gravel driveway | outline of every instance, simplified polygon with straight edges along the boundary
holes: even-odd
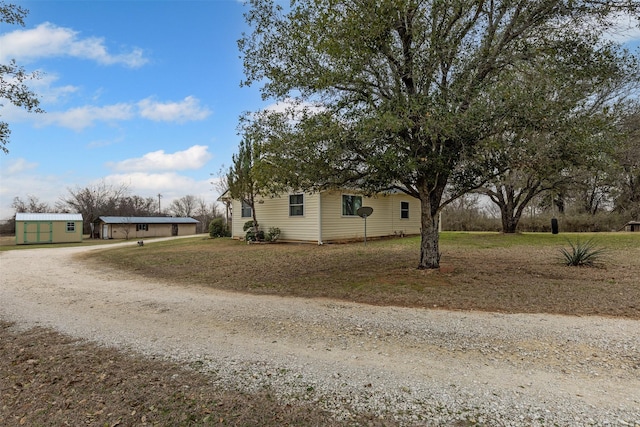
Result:
[[[37,325],[128,351],[169,358],[212,372],[216,382],[225,386],[238,386],[248,391],[270,387],[284,401],[311,401],[345,419],[356,410],[395,416],[409,424],[447,425],[464,420],[490,425],[601,425],[640,426],[640,321],[611,318],[445,311],[371,306],[319,299],[315,300],[236,294],[200,287],[158,283],[107,268],[95,270],[74,259],[75,254],[101,248],[89,247],[16,250],[0,253],[0,317],[26,328]]]

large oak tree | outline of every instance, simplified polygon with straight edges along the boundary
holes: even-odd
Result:
[[[500,209],[503,233],[515,233],[522,214],[533,198],[544,192],[559,193],[569,186],[579,189],[586,211],[594,214],[601,205],[605,194],[611,186],[612,176],[610,172],[613,154],[626,137],[620,128],[620,123],[635,106],[640,87],[640,61],[630,53],[611,44],[606,44],[593,51],[603,59],[578,73],[553,65],[541,64],[522,81],[522,86],[531,96],[527,109],[538,112],[538,116],[524,126],[514,126],[519,132],[509,131],[509,140],[492,145],[490,149],[497,151],[503,171],[493,170],[486,183],[476,191],[487,195]]]
[[[625,134],[626,138],[624,143],[619,146],[615,156],[618,165],[620,169],[618,177],[617,190],[618,194],[615,200],[615,210],[623,214],[630,220],[640,220],[640,108],[629,115],[621,124],[621,128]]]
[[[579,82],[585,72],[617,58],[602,42],[602,33],[618,14],[639,12],[640,4],[632,0],[294,0],[286,11],[270,0],[251,0],[247,20],[253,30],[238,42],[244,58],[245,84],[261,83],[263,96],[280,100],[295,99],[299,106],[313,105],[298,116],[264,112],[263,120],[274,128],[261,143],[261,163],[271,166],[274,181],[302,189],[352,187],[371,192],[393,187],[420,200],[422,236],[419,268],[439,268],[438,212],[458,195],[480,185],[488,170],[500,169],[494,158],[477,154],[504,140],[503,135],[543,124],[544,103],[523,88],[522,79],[543,63],[566,81]],[[453,182],[457,191],[444,192]]]

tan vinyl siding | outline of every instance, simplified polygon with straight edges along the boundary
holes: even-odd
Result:
[[[246,221],[251,220],[251,218],[245,218],[241,216],[242,208],[240,201],[235,199],[231,201],[231,210],[232,214],[231,229],[231,233],[233,238],[240,238],[244,236],[244,233],[242,229],[243,226]]]
[[[160,237],[168,237],[172,236],[173,224],[147,224],[149,230],[137,230],[136,222],[129,224],[109,224],[109,238],[114,239],[138,239]],[[188,235],[192,235],[196,234],[196,224],[178,224],[178,236]]]
[[[395,194],[389,197],[392,197],[393,220],[391,224],[391,234],[400,234],[400,232],[406,235],[411,235],[420,234],[421,226],[421,217],[420,202],[419,200],[404,194]],[[406,219],[401,217],[401,202],[405,202],[409,203],[409,218]]]
[[[111,224],[111,237],[114,239],[133,239],[157,237],[167,237],[171,236],[171,230],[172,228],[171,224],[148,224],[148,230],[136,230],[136,223],[126,225],[124,224]],[[128,232],[128,238],[127,235],[127,230]]]
[[[328,242],[334,240],[364,238],[364,226],[363,219],[357,216],[342,216],[342,194],[354,194],[350,193],[331,192],[323,192],[321,204],[322,210],[322,236],[323,242]],[[368,199],[363,196],[363,206],[368,206]],[[374,206],[374,216],[376,210]]]
[[[178,224],[178,236],[190,235],[194,235],[197,234],[197,224]]]
[[[289,194],[279,197],[267,197],[261,200],[265,203],[256,203],[256,215],[260,230],[268,233],[269,228],[276,227],[281,230],[280,240],[309,241],[318,241],[318,206],[319,194],[304,194],[304,200],[303,204],[304,214],[301,216],[289,216]],[[245,234],[242,228],[245,222],[253,220],[250,218],[244,218],[234,215],[232,223],[232,236],[235,238],[243,238]],[[237,200],[232,201],[233,212],[241,212],[241,203]]]
[[[367,237],[379,237],[403,234],[418,234],[420,230],[420,214],[419,201],[406,195],[394,194],[390,195],[379,195],[375,197],[362,196],[362,205],[373,207],[373,213],[367,220]],[[339,240],[360,239],[364,238],[364,219],[357,216],[342,216],[342,194],[354,194],[353,192],[322,192],[322,237],[325,242]],[[409,202],[409,219],[401,219],[401,201]]]
[[[60,243],[81,242],[83,239],[82,231],[83,225],[82,221],[16,221],[16,244]],[[67,231],[67,223],[74,223],[74,231]]]
[[[281,229],[280,239],[286,241],[327,242],[360,239],[364,239],[364,220],[358,216],[342,216],[342,195],[355,193],[333,191],[304,195],[304,216],[289,216],[289,194],[278,197],[262,199],[263,203],[256,203],[256,213],[260,228],[266,234],[270,227],[277,227]],[[418,200],[403,194],[381,195],[374,197],[362,196],[363,206],[371,206],[374,210],[372,216],[367,219],[367,237],[381,237],[386,236],[420,234],[420,205]],[[234,214],[232,225],[232,237],[243,238],[245,233],[242,229],[244,223],[253,219],[240,217],[241,201],[235,200],[231,203]],[[409,202],[409,219],[401,219],[401,201]]]

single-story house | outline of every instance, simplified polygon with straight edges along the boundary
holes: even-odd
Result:
[[[27,244],[56,243],[82,242],[83,238],[83,218],[81,214],[59,213],[16,213],[15,223],[16,231],[16,245]]]
[[[196,234],[196,226],[200,221],[189,217],[141,217],[119,216],[100,216],[96,222],[96,231],[99,238],[104,239],[133,239],[190,235]]]
[[[630,232],[640,232],[640,221],[630,221],[624,226],[624,230]]]
[[[311,193],[295,192],[277,197],[263,197],[258,199],[255,206],[259,228],[267,234],[270,227],[280,228],[279,240],[286,241],[311,242],[319,244],[344,241],[363,240],[365,235],[365,220],[356,213],[359,208],[367,206],[372,208],[373,212],[366,220],[366,234],[368,238],[419,234],[421,225],[420,204],[418,200],[400,192],[381,193],[371,197],[354,192],[333,190]],[[231,233],[233,238],[242,238],[246,235],[242,228],[246,222],[252,220],[251,208],[239,200],[231,200],[233,220],[231,224]],[[229,200],[228,194],[223,194],[219,200]]]

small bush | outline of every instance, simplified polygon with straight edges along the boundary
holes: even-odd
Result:
[[[214,238],[221,237],[230,237],[230,231],[225,223],[224,218],[214,218],[209,225],[209,233],[210,237]]]
[[[264,231],[260,230],[259,229],[256,233],[253,228],[253,227],[246,231],[245,237],[245,241],[264,241],[265,239],[265,235]]]
[[[569,245],[572,246],[570,250],[563,248],[561,250],[565,264],[569,266],[593,266],[597,261],[601,260],[605,250],[604,248],[599,248],[595,246],[593,239],[590,239],[585,242],[581,242],[578,239],[575,244],[568,240]]]
[[[281,231],[278,227],[270,227],[266,236],[266,240],[269,242],[275,242],[279,238]]]
[[[265,233],[261,230],[256,231],[256,227],[254,227],[254,222],[251,220],[246,222],[243,226],[243,231],[245,231],[245,241],[263,241],[265,238]]]

